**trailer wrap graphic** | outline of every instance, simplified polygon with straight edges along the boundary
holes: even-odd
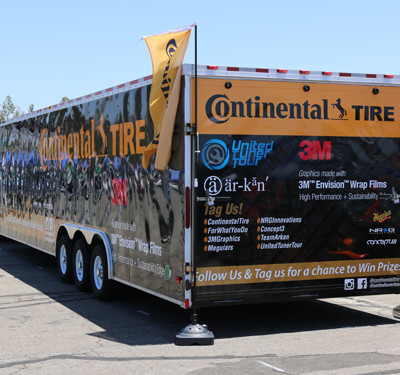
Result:
[[[54,254],[59,226],[64,223],[103,231],[108,236],[112,249],[112,276],[125,283],[133,284],[175,300],[182,301],[182,286],[176,283],[175,276],[183,274],[182,246],[183,208],[182,197],[183,181],[182,159],[179,126],[174,138],[171,162],[176,168],[160,172],[154,168],[154,157],[146,170],[142,165],[143,152],[154,136],[153,125],[148,110],[149,85],[124,92],[59,110],[0,127],[1,156],[0,179],[0,223],[2,233]]]
[[[215,300],[220,296],[237,300],[265,294],[296,294],[296,287],[303,294],[329,295],[342,290],[344,295],[386,286],[396,288],[400,287],[400,133],[397,109],[398,96],[391,87],[383,87],[379,95],[374,95],[370,86],[310,83],[310,91],[303,91],[303,83],[290,83],[231,80],[232,88],[225,89],[225,80],[203,79],[198,81],[199,111],[198,130],[199,134],[198,183],[198,223],[196,247],[197,297],[200,304],[212,295]]]

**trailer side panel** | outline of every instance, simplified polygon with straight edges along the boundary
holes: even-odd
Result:
[[[74,241],[87,229],[105,234],[111,245],[111,278],[139,288],[181,304],[184,299],[183,287],[174,278],[183,276],[184,219],[183,202],[184,183],[183,162],[183,127],[178,117],[173,146],[171,168],[161,172],[154,169],[154,157],[146,170],[142,165],[142,154],[153,135],[153,127],[148,108],[150,84],[117,93],[114,93],[22,120],[8,123],[0,128],[1,157],[0,228],[2,234],[55,255],[57,237],[61,225],[69,228],[70,241]]]

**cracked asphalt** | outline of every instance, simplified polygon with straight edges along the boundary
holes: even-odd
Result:
[[[117,288],[114,300],[107,302],[98,301],[89,293],[81,293],[72,285],[62,284],[58,277],[54,258],[15,242],[2,240],[0,247],[0,374],[138,374],[189,375],[298,374],[306,375],[400,374],[400,299],[398,295],[367,296],[303,302],[204,309],[200,311],[200,322],[208,324],[216,337],[214,346],[181,347],[173,345],[175,332],[188,323],[189,313],[170,303],[123,286]]]

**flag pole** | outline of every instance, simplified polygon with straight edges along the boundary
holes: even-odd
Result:
[[[192,238],[191,249],[191,253],[192,257],[191,261],[193,266],[193,279],[191,291],[192,293],[192,306],[191,323],[176,334],[175,341],[176,345],[190,345],[194,344],[205,345],[213,345],[214,341],[214,335],[212,331],[210,331],[206,325],[200,325],[198,322],[198,315],[196,309],[196,273],[195,250],[196,246],[194,244]],[[195,62],[194,66],[195,70],[194,75],[195,80],[194,95],[195,99],[194,110],[194,123],[190,133],[194,137],[192,141],[194,145],[194,150],[197,150],[199,145],[197,127],[197,49],[197,24],[195,24]],[[197,173],[197,162],[198,154],[197,151],[192,159],[192,169],[194,173],[193,179]],[[197,217],[197,205],[193,204],[192,217]],[[192,193],[192,202],[196,202],[195,197],[194,189],[191,189]],[[192,186],[194,186],[194,181],[192,181]]]
[[[195,65],[195,130],[197,136],[197,24],[195,24]],[[198,144],[196,144],[196,149],[198,146]]]
[[[197,22],[194,26],[195,30],[194,37],[195,41],[194,45],[195,49],[194,53],[195,65],[194,63],[195,73],[194,71],[195,76],[194,85],[195,83],[194,94],[195,98],[194,103],[194,123],[193,130],[194,140],[193,138],[194,146],[194,150],[198,150],[199,144],[197,128],[198,115],[197,100],[198,100],[197,95],[197,63]],[[194,261],[195,257],[194,256],[194,250],[195,246],[192,246],[193,256],[192,260],[194,277],[193,277],[192,300],[192,306],[195,306],[192,310],[192,317],[191,315],[192,324],[197,324],[196,301],[196,277],[196,264]],[[197,173],[196,160],[194,160],[195,164],[193,169],[195,174]],[[195,207],[194,212],[197,218],[197,211]]]

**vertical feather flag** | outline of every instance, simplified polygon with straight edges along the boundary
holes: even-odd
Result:
[[[161,170],[165,170],[170,159],[172,138],[179,98],[182,69],[182,65],[190,37],[191,30],[193,25],[190,26],[147,37],[144,38],[149,49],[152,61],[153,74],[153,78],[149,102],[149,107],[150,113],[154,126],[154,137],[144,151],[142,163],[144,168],[148,167],[152,155],[156,154],[155,168]]]

